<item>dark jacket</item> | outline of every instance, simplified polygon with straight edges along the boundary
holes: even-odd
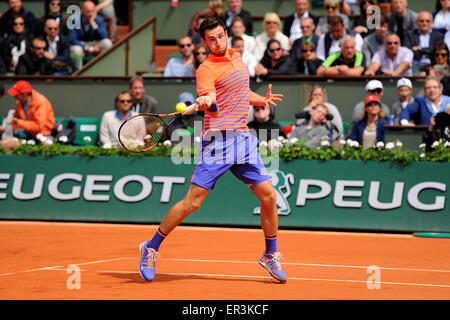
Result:
[[[274,120],[273,116],[270,116],[269,120],[268,121],[264,123],[260,123],[255,119],[247,124],[248,128],[253,132],[260,141],[268,141],[272,139],[272,130],[278,131],[278,136],[282,136],[282,137],[286,138],[286,135],[279,124],[279,123]],[[259,132],[261,131],[259,130],[265,130],[263,131]],[[259,134],[262,133],[261,135]]]
[[[296,13],[293,14],[285,18],[284,20],[282,32],[288,37],[290,37],[290,30],[294,20],[295,20],[295,17]],[[318,17],[317,17],[309,12],[308,13],[310,18],[313,19],[315,25],[317,25]]]
[[[57,53],[55,59],[55,60],[60,61],[67,63],[73,68],[74,68],[74,64],[70,56],[70,46],[69,39],[65,36],[61,34],[59,34],[59,40],[56,45],[57,49]],[[44,50],[48,51],[49,43],[47,39],[47,37],[45,37],[46,45],[46,49]]]
[[[353,127],[349,138],[354,141],[358,141],[361,147],[362,145],[364,132],[367,126],[367,120],[365,119],[361,119],[356,122]],[[383,127],[389,123],[385,120],[383,119],[378,119],[376,125],[376,132],[377,142],[385,142],[385,139],[386,129]]]
[[[85,28],[89,24],[85,20],[84,16],[82,14],[81,19],[81,28],[74,28],[69,30],[69,41],[71,45],[78,45],[84,48],[85,46],[80,41],[99,41],[108,38],[108,34],[103,18],[97,14],[95,21],[98,27],[95,31],[89,26],[86,31]],[[73,19],[78,19],[78,16]]]
[[[316,75],[317,73],[318,68],[322,65],[323,61],[317,58],[314,60],[308,60],[306,63],[308,71],[308,73],[306,73],[305,62],[303,58],[301,58],[297,60],[297,71],[299,74],[310,75]]]
[[[303,42],[303,37],[294,41],[291,49],[290,52],[291,57],[295,60],[300,59],[301,57],[301,45]],[[313,34],[311,41],[315,46],[317,49],[317,45],[320,37],[315,34]]]
[[[51,67],[51,60],[45,57],[38,61],[37,62],[32,59],[31,53],[28,52],[20,57],[18,65],[16,69],[16,75],[50,75],[54,73]]]
[[[435,44],[443,40],[443,35],[439,32],[433,30],[430,34],[430,40],[428,46],[425,48],[421,48],[421,50],[414,51],[414,61],[420,61],[424,53],[430,58],[434,48]],[[408,31],[404,39],[403,46],[410,48],[412,51],[412,47],[419,46],[420,48],[420,31],[417,29]]]
[[[266,75],[291,75],[296,73],[296,64],[294,60],[289,56],[282,56],[275,66],[273,68],[271,62],[271,58],[267,55],[265,55],[261,60],[260,62],[264,67],[268,69],[268,74]]]
[[[32,37],[29,33],[25,32],[21,33],[22,34],[14,33],[10,34],[5,40],[3,44],[3,55],[5,64],[9,70],[12,60],[12,51],[14,47],[16,47],[20,50],[21,42],[25,40],[25,47],[27,52],[31,44],[32,38]]]
[[[15,15],[12,14],[11,10],[7,10],[0,18],[0,42],[8,35],[12,33],[13,31],[11,26],[11,22],[13,18]],[[22,8],[19,14],[23,16],[25,20],[26,30],[31,33],[34,32],[36,24],[36,18],[34,14],[30,11],[22,7]]]

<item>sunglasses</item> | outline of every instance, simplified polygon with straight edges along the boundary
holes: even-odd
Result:
[[[16,26],[24,25],[26,23],[22,22],[14,22],[13,25]]]
[[[271,49],[267,50],[272,53],[278,51],[282,50],[281,49],[281,47],[277,47],[279,48]]]
[[[266,24],[277,24],[278,26],[278,23],[274,21],[267,21]]]
[[[51,2],[50,5],[61,6],[61,3],[59,2]]]
[[[132,100],[119,100],[120,103],[132,103]]]
[[[392,44],[397,45],[400,43],[398,42],[387,42],[387,45],[394,45]]]
[[[369,90],[369,92],[374,93],[378,93],[379,95],[382,91],[383,90],[379,88],[375,88],[377,89]]]
[[[265,110],[265,107],[254,107],[254,111],[258,112],[259,111]]]
[[[365,106],[367,107],[371,107],[378,106],[380,105],[376,102],[370,102]]]
[[[180,44],[179,46],[180,48],[189,47],[193,44],[191,43],[189,44]]]
[[[326,6],[325,9],[328,10],[333,10],[333,11],[337,9],[337,6]]]
[[[197,52],[193,54],[196,56],[201,55],[207,55],[207,53],[205,52]]]
[[[434,55],[437,57],[445,57],[449,55],[446,53],[435,53]]]
[[[312,49],[304,49],[303,48],[302,53],[313,52],[316,50]]]
[[[34,50],[38,51],[42,50],[45,50],[45,47],[37,47],[33,46]]]
[[[58,28],[56,27],[48,27],[47,29],[50,31],[54,30],[58,30]]]

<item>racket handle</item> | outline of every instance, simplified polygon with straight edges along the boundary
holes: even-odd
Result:
[[[216,102],[215,102],[206,110],[212,112],[216,112],[220,109],[219,108]]]
[[[198,105],[195,103],[187,107],[185,112],[186,114],[190,114],[195,111],[195,109]],[[207,110],[207,111],[214,112],[218,111],[220,109],[215,101]]]

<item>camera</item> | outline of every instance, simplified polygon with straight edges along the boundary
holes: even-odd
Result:
[[[436,114],[435,119],[435,127],[438,128],[443,129],[449,126],[450,124],[450,116],[448,113],[444,112],[440,112]]]

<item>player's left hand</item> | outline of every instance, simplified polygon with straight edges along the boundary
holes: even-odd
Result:
[[[269,106],[271,105],[276,106],[278,105],[274,102],[277,101],[282,101],[283,94],[273,94],[272,91],[272,84],[269,84],[268,87],[266,95],[264,100],[265,104],[265,106]]]

